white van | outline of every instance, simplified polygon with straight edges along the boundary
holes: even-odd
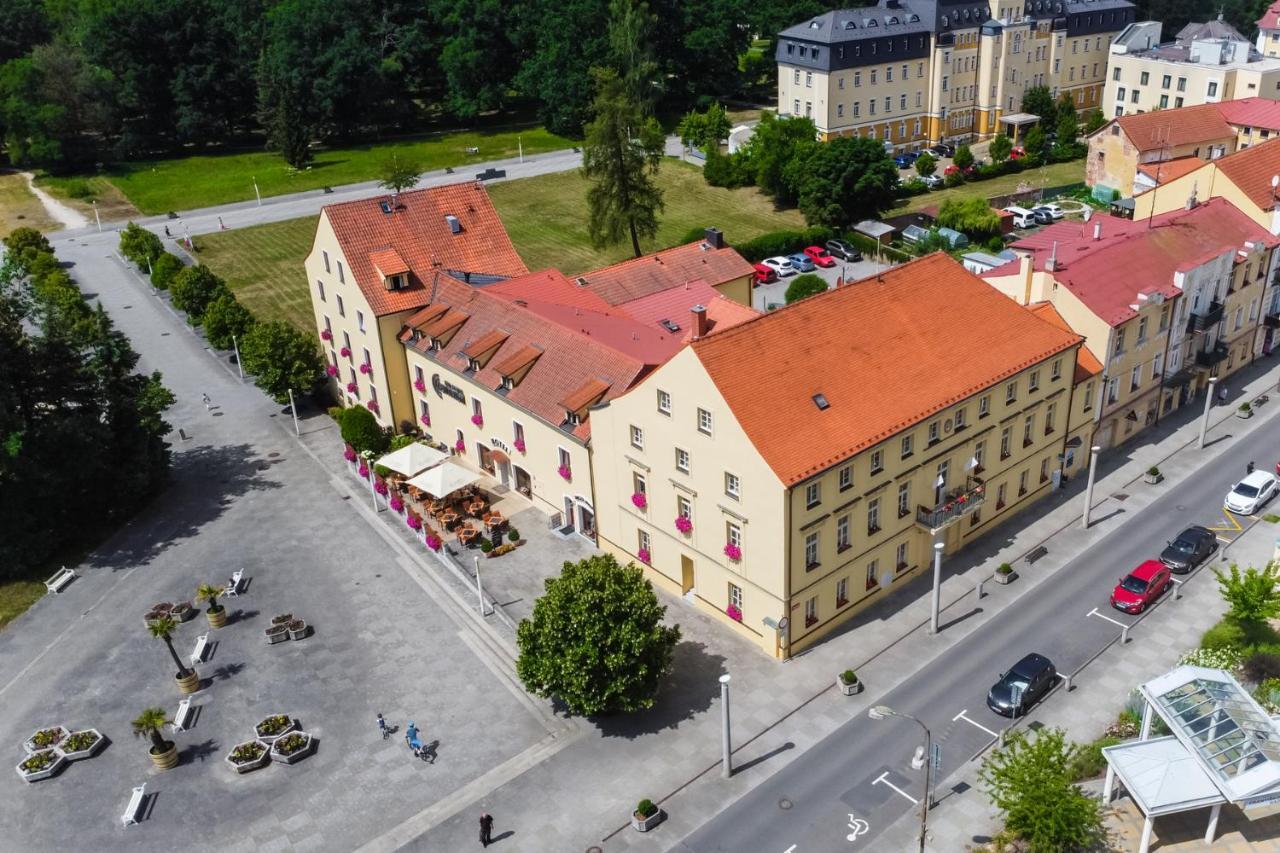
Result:
[[[1009,213],[1013,215],[1013,220],[1015,228],[1027,228],[1036,226],[1035,217],[1031,211],[1017,206],[1010,206],[1003,209],[1003,212]]]

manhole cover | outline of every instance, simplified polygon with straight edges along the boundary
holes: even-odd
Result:
[[[280,456],[279,452],[272,452],[268,454],[268,458],[276,458]]]
[[[790,810],[793,804],[790,800],[786,798],[781,798],[778,803],[779,807],[783,810]]]
[[[965,782],[961,782],[952,787],[953,793],[957,795],[963,794],[972,789],[971,786]]]
[[[1110,496],[1118,501],[1122,502],[1126,500],[1130,496],[1126,493],[1114,493]]]

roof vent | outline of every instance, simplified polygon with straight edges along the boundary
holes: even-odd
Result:
[[[813,401],[819,410],[825,410],[829,408],[830,404],[824,394],[819,393],[812,396]]]
[[[459,219],[455,215],[449,214],[444,217],[449,226],[452,234],[457,234],[461,233],[462,227]]]
[[[660,321],[660,325],[667,330],[674,333],[680,331],[680,326],[674,322],[668,319],[664,319]]]

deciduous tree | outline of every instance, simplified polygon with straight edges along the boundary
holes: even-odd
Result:
[[[951,198],[945,200],[940,207],[936,224],[964,233],[974,241],[979,242],[1000,231],[1000,216],[990,205],[985,198],[977,197]]]
[[[256,324],[247,332],[241,346],[241,358],[245,370],[254,376],[254,383],[278,403],[288,403],[290,390],[304,394],[312,392],[324,379],[324,366],[312,338],[298,331],[287,323],[277,321]]]
[[[224,289],[211,302],[204,314],[202,324],[207,339],[213,347],[224,350],[233,349],[234,339],[242,339],[255,322],[253,315],[235,297],[230,291]]]
[[[1033,86],[1025,90],[1021,102],[1021,111],[1039,117],[1042,123],[1047,123],[1051,126],[1057,121],[1057,112],[1050,89],[1046,86]]]
[[[932,175],[936,172],[938,163],[937,159],[932,153],[924,152],[915,160],[914,167],[918,175],[925,177]]]
[[[999,164],[1004,162],[1010,157],[1013,145],[1011,139],[1007,136],[1003,134],[998,134],[991,141],[989,145],[989,153],[992,159],[993,163]]]
[[[222,294],[228,292],[224,281],[204,265],[183,268],[168,285],[173,306],[185,312],[191,325],[196,326],[200,325],[210,304]]]
[[[784,178],[793,188],[801,211],[809,224],[842,227],[866,218],[873,218],[893,205],[898,172],[879,141],[860,137],[841,137],[826,143],[813,142],[797,151],[784,171]]]
[[[957,148],[953,157],[953,163],[958,169],[963,170],[974,164],[974,158],[971,149],[968,145],[962,145]]]
[[[1242,572],[1235,563],[1230,564],[1227,574],[1216,568],[1212,571],[1218,582],[1221,595],[1231,607],[1227,615],[1241,623],[1260,623],[1280,615],[1280,569],[1274,561],[1266,564],[1261,570],[1251,567]]]

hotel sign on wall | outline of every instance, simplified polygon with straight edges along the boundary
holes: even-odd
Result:
[[[432,386],[437,395],[441,397],[446,395],[451,397],[461,403],[466,403],[466,397],[464,391],[446,380],[441,379],[440,374],[433,374],[432,379]]]

